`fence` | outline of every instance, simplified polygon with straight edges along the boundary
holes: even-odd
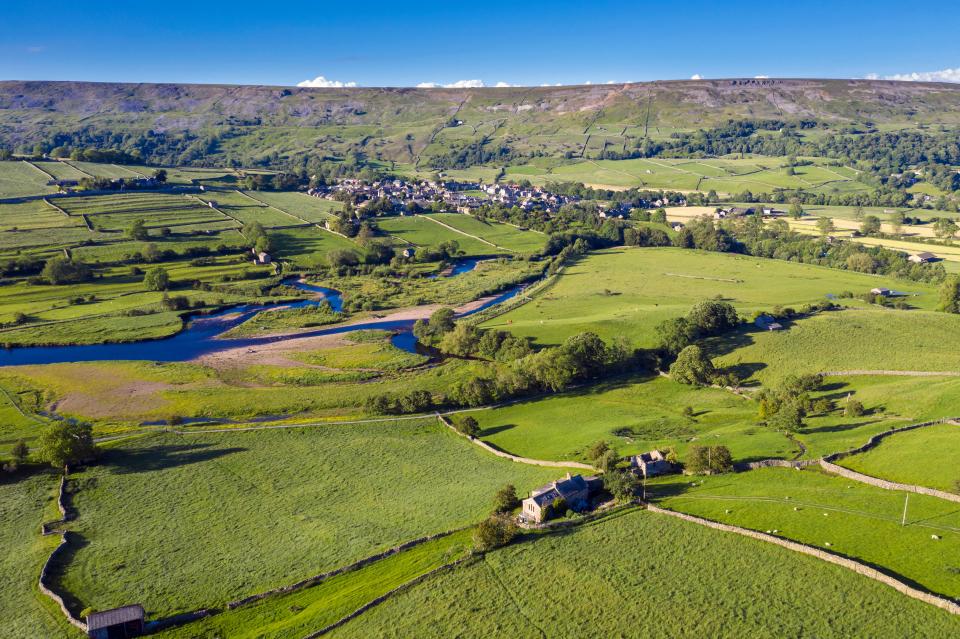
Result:
[[[944,491],[926,487],[889,481],[877,478],[854,471],[822,459],[819,463],[823,469],[846,478],[888,490],[900,490],[935,497],[960,504],[960,495],[955,494]]]

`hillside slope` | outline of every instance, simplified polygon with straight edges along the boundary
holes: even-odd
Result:
[[[741,118],[816,120],[828,126],[868,121],[894,128],[919,123],[960,124],[960,85],[860,80],[820,80],[730,79],[555,87],[460,89],[373,88],[326,89],[247,86],[0,81],[0,144],[10,147],[58,143],[118,146],[140,137],[167,144],[170,138],[181,137],[177,151],[190,159],[189,144],[204,148],[196,157],[221,154],[224,160],[286,157],[311,151],[339,157],[353,151],[367,158],[408,163],[429,162],[430,158],[487,147],[506,148],[514,155],[574,156],[608,148],[633,148],[644,139],[662,139],[679,130],[691,130]]]

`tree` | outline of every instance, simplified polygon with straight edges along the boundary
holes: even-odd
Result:
[[[777,411],[769,418],[768,423],[773,428],[790,433],[799,431],[803,426],[803,419],[806,413],[800,401],[796,400],[783,402]]]
[[[21,439],[14,444],[11,450],[11,453],[14,459],[18,464],[22,464],[28,457],[30,450],[25,440]]]
[[[659,338],[660,350],[672,355],[678,353],[693,342],[697,336],[697,329],[685,318],[673,318],[660,323],[656,329]]]
[[[876,271],[877,264],[872,256],[864,252],[858,252],[851,255],[849,255],[846,261],[846,265],[849,270],[865,273],[872,273]]]
[[[792,219],[800,219],[804,214],[804,210],[802,206],[799,201],[793,201],[790,206],[788,212]]]
[[[728,448],[722,445],[715,446],[691,446],[688,450],[684,465],[686,471],[695,474],[714,474],[728,472],[733,470],[732,457]]]
[[[473,324],[457,323],[452,330],[444,334],[439,343],[439,348],[442,352],[461,357],[466,357],[472,354],[477,350],[480,337],[478,329]]]
[[[494,498],[494,513],[507,513],[511,511],[521,504],[516,492],[515,486],[511,484],[507,484],[497,491]]]
[[[518,531],[516,524],[507,516],[500,514],[493,514],[478,525],[474,532],[473,539],[475,548],[479,551],[484,552],[506,545],[517,535]]]
[[[617,470],[603,474],[604,487],[620,502],[626,502],[630,500],[635,496],[638,483],[637,477],[631,472],[627,470]]]
[[[157,169],[153,171],[152,177],[155,181],[161,184],[166,184],[168,177],[166,169]]]
[[[691,345],[684,348],[678,355],[676,360],[670,367],[669,372],[671,377],[677,382],[694,385],[709,385],[716,375],[716,371],[710,359],[698,345]]]
[[[934,234],[941,239],[953,239],[959,229],[957,225],[951,218],[938,218],[933,225]]]
[[[835,231],[835,226],[833,222],[832,218],[826,217],[819,217],[817,221],[817,226],[820,231],[821,235],[825,236],[829,235]]]
[[[127,230],[127,235],[131,240],[144,241],[149,238],[149,232],[143,219],[137,219]]]
[[[597,468],[604,473],[610,473],[615,471],[621,458],[613,449],[605,451],[598,459],[594,460]]]
[[[158,267],[149,271],[144,277],[143,283],[148,290],[155,291],[163,291],[168,289],[170,285],[170,280],[168,272],[163,267]]]
[[[874,235],[879,233],[881,229],[881,222],[880,218],[874,215],[866,215],[861,222],[860,231],[863,235]]]
[[[53,466],[58,468],[81,462],[95,455],[96,449],[93,439],[91,424],[76,422],[60,422],[49,425],[41,436],[39,443],[39,457]]]
[[[898,211],[894,211],[890,216],[889,220],[894,234],[899,235],[902,231],[902,227],[905,220],[905,216],[902,212]]]
[[[56,256],[46,261],[41,276],[51,284],[56,285],[74,283],[89,281],[93,276],[92,270],[85,264],[74,259],[70,259],[63,256]]]
[[[695,305],[687,315],[687,319],[695,328],[701,336],[707,336],[716,335],[736,327],[740,324],[740,319],[734,307],[729,303],[717,300],[705,300]]]
[[[604,440],[599,440],[590,446],[587,451],[587,458],[596,465],[598,461],[610,448],[609,444]]]
[[[471,438],[475,438],[479,434],[480,430],[478,422],[474,417],[467,415],[453,422],[457,431]]]
[[[665,225],[667,222],[667,215],[666,210],[661,207],[657,209],[651,214],[650,221],[654,223]]]
[[[865,415],[865,409],[862,403],[848,396],[844,410],[844,416],[851,417],[859,417]]]
[[[942,283],[939,290],[940,310],[944,312],[956,314],[960,313],[960,275],[954,274],[950,274]]]
[[[336,268],[357,266],[359,263],[359,259],[354,251],[346,249],[336,249],[328,252],[326,258],[331,267]]]

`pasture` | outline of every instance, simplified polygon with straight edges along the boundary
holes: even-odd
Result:
[[[632,511],[556,535],[532,535],[478,559],[475,563],[439,575],[397,595],[330,634],[335,638],[489,636],[533,637],[579,636],[589,627],[591,635],[616,637],[655,635],[677,637],[817,636],[830,637],[901,635],[935,638],[960,632],[960,621],[946,612],[904,597],[887,587],[840,568],[765,543],[699,527],[694,524],[641,511]],[[457,605],[436,605],[456,601]]]
[[[432,214],[428,218],[440,221],[464,233],[478,237],[500,248],[504,248],[511,252],[528,253],[537,251],[543,248],[547,238],[544,234],[528,230],[521,230],[513,226],[493,221],[481,221],[470,215],[458,214],[441,214]]]
[[[465,556],[470,551],[472,530],[468,529],[414,547],[354,571],[332,577],[313,587],[271,598],[156,635],[161,639],[214,639],[218,637],[270,639],[280,639],[292,636],[305,636],[351,613],[377,597],[423,574]]]
[[[0,161],[0,198],[17,198],[36,195],[43,195],[57,192],[57,187],[46,185],[52,178],[36,166],[24,161]]]
[[[750,327],[708,342],[719,356],[715,361],[715,365],[737,367],[751,379],[770,384],[797,372],[836,372],[862,370],[924,371],[960,373],[960,353],[942,347],[960,332],[960,317],[928,311],[900,311],[873,308],[828,312],[786,323],[783,331],[766,331]]]
[[[427,215],[382,218],[377,221],[378,225],[382,231],[399,240],[398,246],[411,245],[423,247],[436,246],[442,242],[456,241],[461,251],[467,256],[496,254],[505,252],[488,244],[446,227],[432,220]]]
[[[731,254],[709,253],[673,248],[620,248],[599,251],[566,266],[556,284],[527,304],[489,321],[484,326],[509,330],[515,334],[534,338],[540,344],[557,344],[570,335],[591,330],[606,339],[621,336],[628,338],[635,346],[656,346],[655,327],[664,320],[685,315],[695,303],[720,296],[734,305],[741,315],[749,317],[753,311],[768,311],[777,305],[797,307],[848,291],[865,292],[878,285],[918,293],[909,301],[919,308],[932,309],[937,303],[936,288],[930,285],[895,280],[828,268]],[[854,306],[864,305],[857,300],[842,300]]]
[[[789,458],[799,452],[783,435],[755,424],[756,407],[754,403],[722,390],[687,386],[660,377],[646,378],[622,378],[576,389],[559,395],[521,401],[500,407],[471,413],[481,425],[481,439],[513,454],[542,459],[586,461],[586,450],[596,441],[605,440],[622,455],[635,454],[653,449],[674,447],[681,456],[689,445],[723,444],[729,447],[735,460],[742,461],[774,457]],[[695,414],[691,419],[683,415],[685,406],[690,406]]]
[[[342,566],[414,538],[470,524],[488,512],[494,492],[505,483],[514,483],[521,493],[561,475],[563,470],[526,466],[495,458],[440,426],[435,419],[383,423],[321,426],[307,428],[182,435],[163,433],[130,439],[108,448],[102,463],[72,476],[73,504],[80,516],[71,526],[84,541],[64,561],[58,572],[60,586],[86,606],[102,609],[128,602],[132,597],[142,602],[153,617],[219,604]]]
[[[960,426],[948,423],[896,434],[885,439],[877,446],[865,452],[840,460],[837,464],[865,474],[901,483],[920,485],[951,492],[960,492],[960,463]],[[923,459],[921,464],[902,463],[904,459]]]
[[[932,497],[910,494],[903,526],[906,493],[886,490],[827,474],[816,468],[801,471],[779,468],[766,468],[743,473],[694,478],[674,476],[652,481],[646,492],[662,506],[713,520],[762,531],[776,531],[776,535],[864,561],[934,592],[951,597],[960,596],[960,515],[955,504]]]
[[[38,637],[74,637],[80,635],[73,627],[69,626],[53,602],[41,595],[36,585],[40,567],[59,542],[59,536],[41,537],[38,532],[41,523],[59,518],[54,501],[59,478],[51,471],[31,469],[11,476],[4,472],[0,478],[0,568],[4,576],[4,587],[0,589],[0,607],[5,613],[0,620],[0,630],[6,639],[34,639]]]

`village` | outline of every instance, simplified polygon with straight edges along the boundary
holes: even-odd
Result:
[[[403,213],[429,210],[440,203],[444,208],[462,213],[468,213],[483,206],[494,204],[510,207],[516,206],[524,210],[541,210],[549,214],[557,212],[562,205],[579,201],[578,197],[552,193],[542,187],[510,184],[492,184],[445,181],[407,181],[398,179],[367,182],[357,179],[344,179],[331,186],[312,188],[307,191],[308,195],[331,200],[346,201],[360,207],[376,202],[387,202],[394,212]]]

